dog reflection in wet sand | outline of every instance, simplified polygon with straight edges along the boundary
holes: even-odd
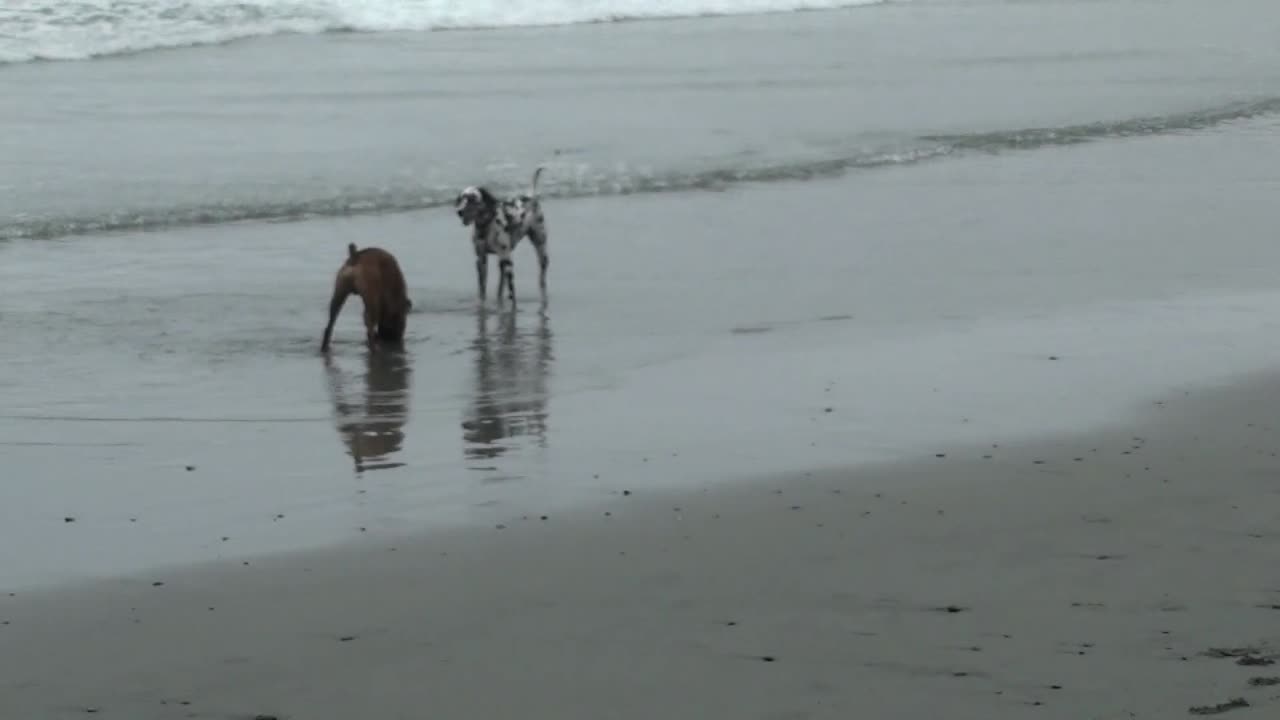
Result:
[[[409,356],[402,351],[365,352],[366,371],[362,396],[351,401],[342,371],[331,358],[326,357],[326,366],[338,430],[353,459],[356,472],[401,467],[403,463],[389,461],[390,456],[401,450],[404,439],[404,426],[408,416],[409,390],[411,371]]]
[[[495,458],[509,449],[502,441],[523,436],[533,437],[540,447],[545,447],[547,424],[547,380],[552,360],[552,337],[545,314],[539,314],[536,328],[522,333],[517,330],[517,313],[503,313],[491,327],[489,313],[482,308],[477,313],[477,332],[474,344],[474,392],[468,416],[462,425],[467,457],[474,459]]]

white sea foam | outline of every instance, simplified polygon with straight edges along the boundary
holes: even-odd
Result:
[[[0,4],[0,62],[9,63],[38,59],[72,60],[147,50],[221,43],[243,38],[286,33],[318,33],[334,31],[380,32],[551,25],[673,17],[744,14],[826,9],[877,4],[888,0],[6,0]]]

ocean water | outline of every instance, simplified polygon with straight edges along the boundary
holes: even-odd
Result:
[[[379,536],[460,522],[496,523],[655,487],[689,487],[757,473],[895,459],[958,444],[1104,424],[1156,396],[1264,367],[1276,356],[1273,211],[1280,146],[1280,7],[1269,0],[892,0],[870,4],[750,0],[427,2],[12,1],[0,10],[0,541],[0,587]],[[468,238],[449,207],[463,185],[523,190],[538,164],[552,237],[551,306],[539,313],[531,251],[516,250],[518,311],[478,308]],[[358,302],[348,304],[331,358],[317,353],[332,276],[348,242],[391,248],[404,266],[415,305],[404,355],[370,356],[359,343]]]

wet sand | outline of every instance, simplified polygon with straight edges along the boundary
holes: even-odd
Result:
[[[547,201],[554,230],[549,313],[539,315],[532,252],[516,253],[519,312],[477,311],[466,232],[447,211],[11,244],[0,267],[0,304],[14,344],[5,344],[0,432],[6,479],[0,486],[0,592],[355,541],[367,535],[479,526],[605,502],[621,482],[648,491],[700,488],[752,476],[907,459],[940,446],[1008,442],[1123,422],[1143,398],[1268,369],[1280,352],[1273,273],[1280,251],[1269,235],[1274,121],[1265,119],[1208,132],[973,158],[827,181],[765,184],[726,192]],[[371,359],[361,346],[358,303],[340,319],[330,363],[317,353],[332,272],[352,241],[389,247],[401,258],[415,305],[404,356]]]
[[[941,447],[906,462],[760,476],[731,486],[662,492],[619,481],[598,509],[510,517],[496,526],[420,534],[370,534],[347,547],[160,571],[67,589],[25,592],[0,598],[0,643],[28,651],[0,653],[0,709],[5,717],[76,718],[294,718],[346,720],[359,717],[634,718],[1169,718],[1225,703],[1233,718],[1272,718],[1280,701],[1268,678],[1280,675],[1280,601],[1276,418],[1280,379],[1273,374],[1149,398],[1130,422],[1031,443]]]

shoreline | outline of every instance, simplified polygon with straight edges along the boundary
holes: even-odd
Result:
[[[1181,138],[1152,138],[887,171],[871,183],[852,177],[724,192],[555,202],[550,316],[474,311],[474,274],[456,218],[437,213],[238,226],[5,247],[6,323],[39,347],[8,357],[10,415],[0,418],[12,480],[0,487],[9,544],[0,550],[0,590],[332,544],[364,535],[452,525],[494,526],[513,515],[553,513],[608,498],[618,481],[649,489],[732,483],[745,476],[918,457],[942,446],[997,442],[1097,427],[1127,417],[1146,397],[1265,369],[1280,352],[1280,301],[1268,270],[1280,255],[1262,232],[1271,203],[1265,161],[1271,122]],[[393,249],[406,269],[414,304],[405,368],[371,364],[360,346],[358,312],[339,318],[332,368],[316,355],[333,266],[350,240]],[[517,256],[518,294],[532,290],[531,254]],[[74,422],[71,418],[184,418],[201,422]],[[1209,156],[1223,174],[1182,175]],[[794,235],[795,218],[819,218],[810,234]],[[705,283],[711,268],[737,280],[727,285]],[[592,233],[604,225],[618,230],[603,243]],[[235,269],[234,285],[211,268]],[[1203,242],[1225,227],[1224,244]]]

